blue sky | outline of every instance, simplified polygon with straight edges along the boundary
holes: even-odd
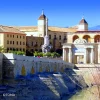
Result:
[[[37,25],[37,22],[38,18],[41,14],[42,9],[44,9],[44,12],[46,16],[47,16],[49,20],[48,24],[50,25],[48,26],[57,26],[62,27],[73,26],[77,24],[78,24],[82,17],[84,14],[84,16],[87,21],[89,25],[89,27],[96,26],[96,25],[100,25],[100,0],[0,0],[0,25],[18,26],[33,26]]]

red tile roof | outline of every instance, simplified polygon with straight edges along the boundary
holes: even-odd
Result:
[[[46,19],[46,16],[44,14],[40,16],[38,20],[42,20]]]
[[[84,18],[78,23],[81,24],[88,24],[86,20]]]

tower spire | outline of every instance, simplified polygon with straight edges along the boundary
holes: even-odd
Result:
[[[42,15],[44,15],[44,9],[42,9]]]
[[[82,19],[84,19],[84,15],[83,13]]]

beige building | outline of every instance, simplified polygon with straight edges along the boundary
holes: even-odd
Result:
[[[35,44],[35,42],[37,42],[37,45],[39,46],[35,47],[34,46],[32,47],[33,46],[29,47],[34,50],[32,51],[38,50],[38,52],[41,48],[41,45],[40,44],[44,42],[44,40],[43,38],[40,42],[38,39],[40,37],[44,38],[44,37],[46,33],[46,17],[43,12],[42,13],[38,19],[37,24],[37,26],[24,26],[16,27],[16,28],[25,33],[26,33],[26,38],[28,38],[27,44],[31,44],[33,41],[34,43],[32,44]],[[76,26],[74,27],[66,28],[58,27],[48,26],[48,35],[50,40],[50,44],[53,46],[53,50],[56,51],[60,49],[62,52],[62,43],[66,43],[67,41],[67,33],[70,32],[76,32],[77,27]],[[37,40],[35,41],[34,42],[34,39]],[[30,37],[30,41],[29,39]]]
[[[3,46],[6,50],[7,51],[12,50],[16,50],[19,51],[17,50],[22,51],[26,51],[26,34],[22,32],[15,28],[6,26],[0,26],[0,46]]]
[[[2,45],[8,50],[27,50],[31,52],[31,53],[35,51],[41,51],[41,45],[45,44],[44,43],[44,37],[46,34],[46,24],[47,26],[47,33],[49,37],[50,41],[50,43],[53,47],[54,52],[55,51],[60,51],[61,53],[63,48],[63,60],[68,61],[66,62],[77,63],[100,63],[100,31],[89,31],[88,28],[88,24],[84,18],[80,21],[78,25],[76,25],[73,27],[64,28],[62,27],[58,27],[48,26],[48,23],[46,23],[46,17],[43,12],[42,13],[38,19],[37,24],[37,26],[26,26],[14,27],[0,26],[0,33],[1,31],[0,38],[0,45]]]
[[[43,41],[44,41],[43,37],[37,37],[39,38],[31,36],[27,36],[26,41],[26,50],[27,50],[32,53],[35,51],[42,51],[41,46],[43,45]]]
[[[77,63],[100,63],[100,53],[99,51],[100,47],[98,42],[100,41],[100,31],[89,31],[88,28],[88,24],[84,18],[82,18],[82,20],[78,23],[80,24],[73,26],[75,27],[68,27],[68,28],[48,26],[48,33],[47,31],[50,40],[50,44],[53,46],[53,50],[62,52],[62,47],[63,49],[63,60],[68,61],[66,62]],[[37,26],[28,26],[22,27],[24,26],[18,27],[17,27],[19,30],[26,33],[27,43],[27,50],[30,49],[30,51],[34,51],[38,50],[38,52],[41,48],[41,45],[43,45],[44,39],[43,39],[46,33],[46,17],[44,13],[42,11],[42,13],[38,19],[37,24]],[[37,45],[36,47],[31,45],[33,42],[33,44],[37,43]],[[30,43],[30,45],[32,46],[28,47]],[[63,47],[62,45],[63,43]]]
[[[64,43],[63,46],[63,60],[68,62],[77,64],[78,63],[87,63],[85,64],[89,63],[87,64],[92,63],[100,63],[100,31],[89,31],[88,28],[88,24],[85,19],[82,19],[79,24],[78,26],[78,30],[75,32],[71,32],[73,33],[69,32],[67,35],[67,39],[68,39],[67,43]]]

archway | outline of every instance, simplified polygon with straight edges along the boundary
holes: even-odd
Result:
[[[54,72],[57,72],[57,66],[54,67]]]
[[[35,71],[33,65],[31,69],[31,74],[34,74]]]
[[[91,39],[89,35],[84,35],[83,38],[84,39],[88,42],[91,42]]]
[[[21,75],[23,76],[27,75],[26,74],[25,66],[23,64],[21,71]]]
[[[96,35],[94,38],[94,41],[95,43],[100,42],[100,35]]]
[[[42,66],[40,66],[39,71],[40,72],[42,72]]]
[[[61,68],[61,72],[64,72],[64,68],[62,66]]]
[[[46,70],[46,72],[50,72],[50,69],[47,65]]]
[[[78,35],[74,35],[73,38],[73,42],[80,37]]]

